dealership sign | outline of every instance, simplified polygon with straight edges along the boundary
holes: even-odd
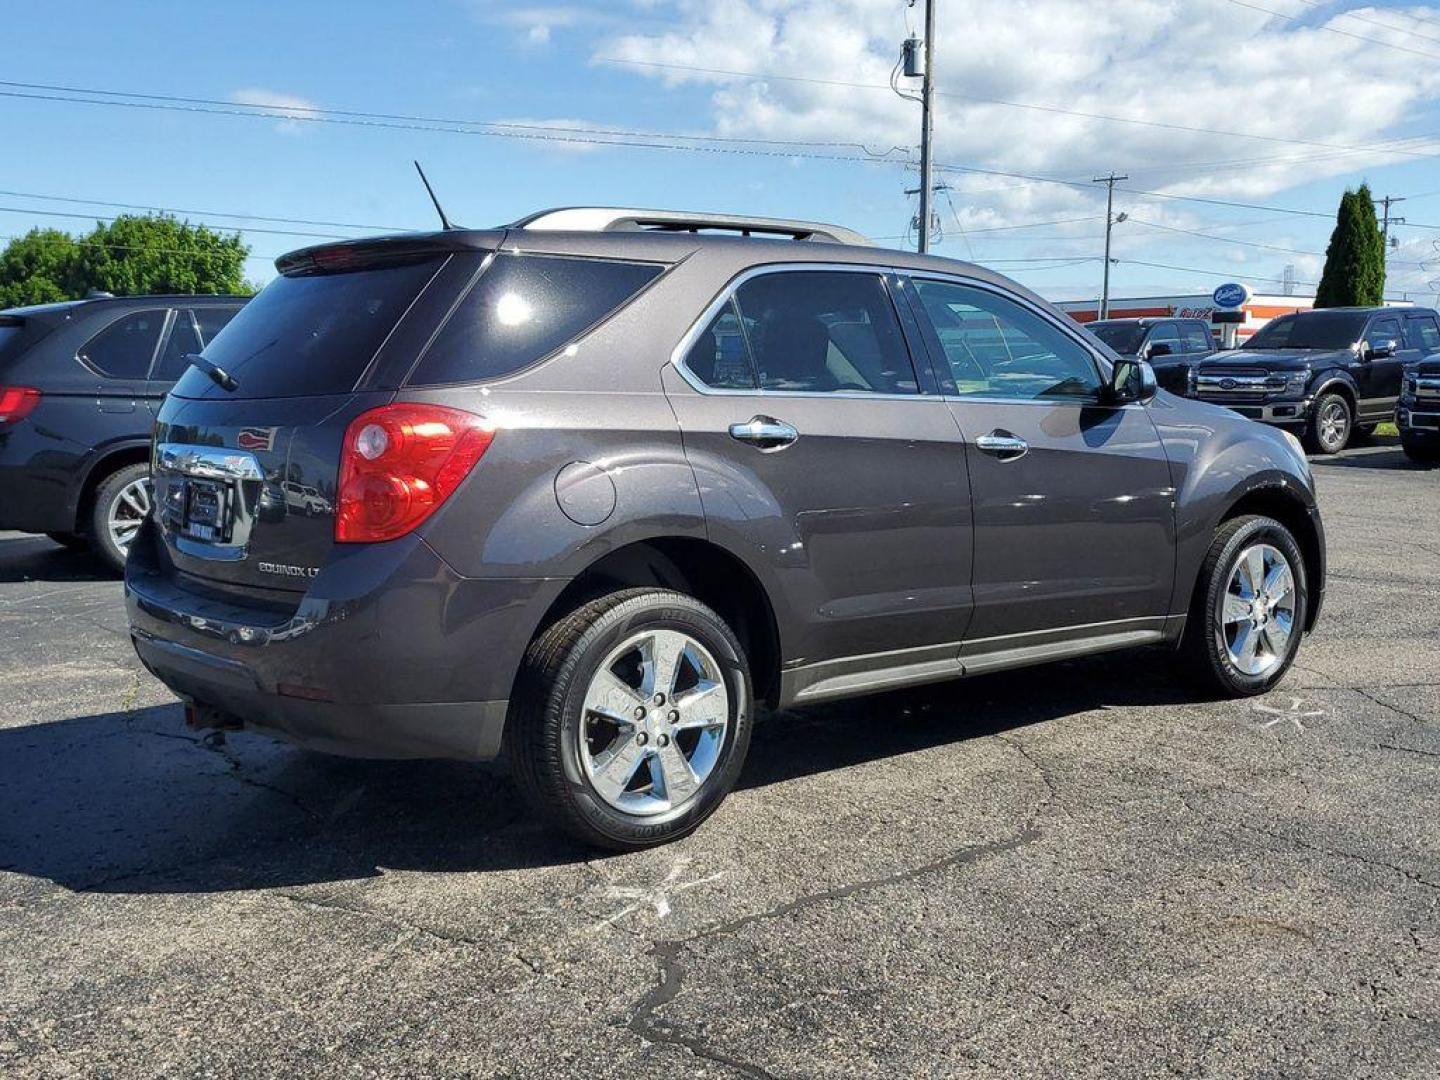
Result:
[[[1233,310],[1240,308],[1250,299],[1251,293],[1247,286],[1237,283],[1228,283],[1220,286],[1213,293],[1212,298],[1217,308]]]

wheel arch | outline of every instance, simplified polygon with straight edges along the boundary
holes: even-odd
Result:
[[[753,569],[739,556],[708,539],[689,537],[653,537],[630,543],[599,556],[581,571],[547,608],[536,630],[537,634],[584,603],[617,589],[646,586],[671,589],[691,596],[715,610],[738,636],[749,660],[756,698],[774,705],[780,689],[781,646],[779,626],[769,593]]]
[[[96,490],[105,479],[120,469],[130,465],[148,462],[150,455],[150,444],[148,439],[142,441],[128,440],[109,445],[100,449],[84,473],[77,488],[73,508],[74,532],[87,533]]]
[[[1358,420],[1359,402],[1360,398],[1358,388],[1348,375],[1336,371],[1324,376],[1311,395],[1314,400],[1318,400],[1324,393],[1337,392],[1346,398],[1352,412],[1352,422]]]

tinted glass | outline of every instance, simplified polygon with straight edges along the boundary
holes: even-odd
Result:
[[[113,378],[146,379],[168,313],[166,309],[155,309],[129,313],[112,323],[93,337],[78,350],[79,357],[92,368]]]
[[[736,298],[762,389],[798,392],[828,392],[847,391],[918,394],[918,384],[892,303],[881,278],[875,274],[831,271],[799,271],[763,274],[748,281],[737,290]]]
[[[1193,323],[1180,324],[1182,343],[1182,352],[1196,352],[1207,351],[1213,348],[1211,336],[1207,328],[1202,325]]]
[[[723,308],[694,342],[685,358],[685,366],[694,376],[707,385],[719,389],[752,389],[756,387],[756,380],[741,324],[732,301]]]
[[[1145,339],[1146,328],[1138,323],[1128,322],[1098,322],[1085,325],[1087,329],[1113,350],[1122,354],[1136,354]]]
[[[942,353],[947,358],[952,384],[946,390],[964,396],[1000,397],[1025,400],[1045,398],[1096,399],[1099,388],[1098,372],[1088,351],[1052,323],[1017,303],[987,291],[954,283],[917,280],[914,285]]]
[[[159,381],[172,382],[182,374],[188,365],[184,358],[188,354],[201,352],[201,342],[190,311],[185,309],[176,310],[170,333],[151,377]]]
[[[1428,353],[1440,351],[1440,325],[1434,317],[1426,316],[1422,317],[1406,319],[1406,336],[1405,347],[1422,350]]]
[[[407,382],[413,386],[479,381],[508,375],[548,356],[615,311],[663,271],[661,266],[605,260],[500,254],[479,279],[422,358]]]
[[[1156,326],[1152,332],[1149,341],[1150,345],[1162,344],[1168,347],[1171,355],[1176,354],[1183,351],[1178,328],[1175,323],[1163,323]]]
[[[198,323],[202,339],[202,344],[208,345],[220,331],[233,319],[240,309],[236,307],[210,307],[208,308],[196,308],[193,313]]]
[[[1385,318],[1377,320],[1371,325],[1368,335],[1369,341],[1372,345],[1381,341],[1391,340],[1400,343],[1401,339],[1400,320],[1395,318]]]
[[[232,376],[239,384],[236,392],[221,391],[205,374],[193,368],[183,373],[174,391],[181,396],[224,396],[228,398],[283,397],[345,392],[353,389],[388,334],[439,266],[439,260],[427,260],[351,272],[277,277],[235,315],[223,334],[207,345],[204,356]]]
[[[1334,312],[1318,311],[1302,315],[1290,314],[1273,319],[1253,335],[1241,348],[1250,349],[1342,349],[1351,347],[1358,341],[1366,323],[1367,315],[1350,312]]]

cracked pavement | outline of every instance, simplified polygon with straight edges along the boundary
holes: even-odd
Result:
[[[119,586],[90,561],[39,538],[0,533],[0,1067],[3,1075],[365,1075],[807,1077],[928,1076],[1433,1076],[1440,1072],[1440,824],[1434,811],[1440,761],[1440,472],[1412,468],[1384,441],[1317,466],[1333,567],[1323,622],[1285,683],[1261,701],[1197,702],[1176,682],[1163,654],[1124,654],[768,717],[757,730],[742,785],[706,827],[675,846],[634,856],[598,857],[540,828],[497,772],[458,764],[349,761],[308,754],[241,733],[206,739],[186,730],[174,699],[139,667],[127,641]]]

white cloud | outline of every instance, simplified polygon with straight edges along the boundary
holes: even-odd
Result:
[[[1393,147],[1374,147],[1405,132],[1405,121],[1440,99],[1440,66],[1349,35],[1417,48],[1409,34],[1347,19],[1329,7],[1296,23],[1216,0],[969,0],[961,7],[942,5],[937,36],[937,160],[987,170],[1087,180],[1110,171],[1129,172],[1131,188],[1251,200],[1265,198],[1309,180],[1408,159]],[[679,0],[662,29],[617,34],[597,45],[594,57],[633,62],[629,69],[666,86],[708,87],[711,128],[717,133],[768,139],[841,140],[879,148],[918,141],[918,107],[883,89],[855,88],[843,82],[887,86],[905,31],[906,10],[898,0]],[[975,173],[946,173],[967,228],[1094,212],[1098,191]],[[1148,200],[1140,204],[1150,220],[1195,227],[1184,209]],[[1440,19],[1440,7],[1384,8],[1378,21],[1403,25],[1407,13]],[[1298,143],[1265,141],[1183,128],[1275,135]],[[745,72],[759,79],[687,70],[683,66]],[[1145,124],[1108,122],[1074,113],[1122,116]],[[1357,154],[1314,144],[1373,147]],[[1408,145],[1440,152],[1440,139]],[[918,29],[919,5],[907,16]]]
[[[611,12],[575,5],[533,5],[508,3],[503,0],[470,0],[469,7],[473,15],[482,25],[502,27],[517,32],[524,43],[538,47],[550,44],[555,31],[580,27],[610,27],[616,23],[616,15]]]
[[[316,116],[317,104],[294,95],[259,88],[237,90],[230,99],[238,104],[256,106],[283,117],[277,127],[278,131],[291,135],[297,134],[307,126],[305,120]]]

